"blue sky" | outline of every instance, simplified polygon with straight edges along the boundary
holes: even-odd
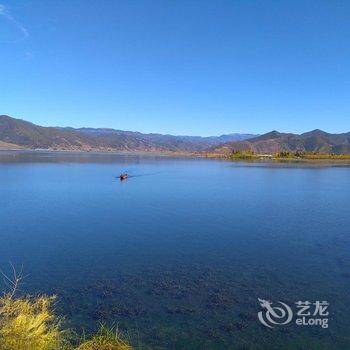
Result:
[[[274,129],[297,133],[319,128],[331,132],[350,131],[350,1],[334,0],[302,1],[166,0],[99,0],[54,0],[0,1],[0,113],[22,118],[43,125],[106,127],[147,132],[195,135],[215,135],[234,132],[263,133]]]

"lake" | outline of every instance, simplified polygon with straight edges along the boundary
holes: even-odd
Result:
[[[21,293],[55,293],[58,297],[57,312],[65,316],[68,326],[77,330],[93,331],[102,322],[117,325],[136,346],[159,349],[350,349],[350,307],[350,167],[266,162],[253,163],[143,155],[128,155],[1,151],[0,156],[0,268],[8,272],[10,261],[26,275]],[[328,329],[316,325],[298,325],[294,323],[297,301],[325,301],[329,302]],[[280,301],[290,306],[294,313],[293,320],[287,324],[272,324],[272,329],[258,321],[258,313],[264,310],[257,299],[269,300],[278,306]],[[117,176],[126,171],[133,176],[121,182]]]

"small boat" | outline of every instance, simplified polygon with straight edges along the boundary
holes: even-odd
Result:
[[[124,173],[120,175],[120,179],[121,181],[126,179],[130,176],[126,173]]]

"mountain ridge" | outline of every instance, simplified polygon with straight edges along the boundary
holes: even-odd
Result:
[[[199,136],[186,136],[152,133],[146,134],[139,132],[121,130],[109,128],[43,127],[21,119],[17,119],[4,115],[0,115],[0,149],[9,149],[13,148],[59,150],[92,151],[124,151],[169,152],[210,152],[220,154],[227,154],[238,151],[251,151],[258,154],[272,154],[284,151],[294,152],[296,151],[341,154],[350,154],[350,133],[333,134],[317,129],[300,134],[288,133],[282,133],[275,130],[262,135],[246,134],[229,134],[218,136],[203,137]]]
[[[343,154],[350,154],[350,132],[346,133],[334,134],[328,133],[319,129],[318,129],[300,134],[286,133],[281,133],[277,131],[273,131],[265,134],[242,141],[235,141],[212,147],[210,151],[215,153],[224,154],[235,152],[250,151],[259,154],[272,154],[284,151],[293,152],[301,151],[302,152],[307,152]]]
[[[0,115],[0,148],[15,148],[38,149],[61,150],[94,151],[146,151],[169,152],[195,152],[202,151],[210,147],[232,140],[240,140],[255,136],[250,134],[230,134],[226,135],[205,137],[197,136],[182,136],[166,135],[154,133],[146,134],[140,132],[126,131],[108,128],[83,128],[61,127],[43,127],[21,119],[17,119],[6,115]]]

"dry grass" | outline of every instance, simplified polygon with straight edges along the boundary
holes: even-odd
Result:
[[[132,347],[125,342],[120,334],[116,330],[115,332],[111,329],[109,329],[102,327],[98,334],[97,334],[90,339],[82,343],[76,350],[132,350]]]
[[[29,298],[15,299],[8,295],[0,298],[0,346],[1,350],[54,350],[63,349],[64,332],[59,329],[59,320],[53,313],[51,308],[54,298],[43,296],[36,298]]]
[[[70,332],[61,330],[61,320],[54,312],[53,308],[55,297],[44,296],[15,298],[15,295],[19,288],[22,278],[22,272],[18,273],[11,263],[13,276],[9,277],[0,270],[6,284],[10,292],[0,297],[0,350],[107,350],[132,350],[132,347],[124,341],[118,331],[101,327],[100,331],[90,339],[84,341],[75,348],[71,343],[69,337]]]
[[[90,339],[84,341],[75,348],[68,340],[70,332],[61,330],[60,323],[60,319],[54,314],[52,306],[55,299],[54,297],[41,296],[36,298],[32,298],[28,297],[19,299],[14,299],[10,295],[6,295],[0,298],[0,349],[3,350],[102,350],[132,350],[132,347],[124,340],[119,332],[102,327],[99,332]]]

